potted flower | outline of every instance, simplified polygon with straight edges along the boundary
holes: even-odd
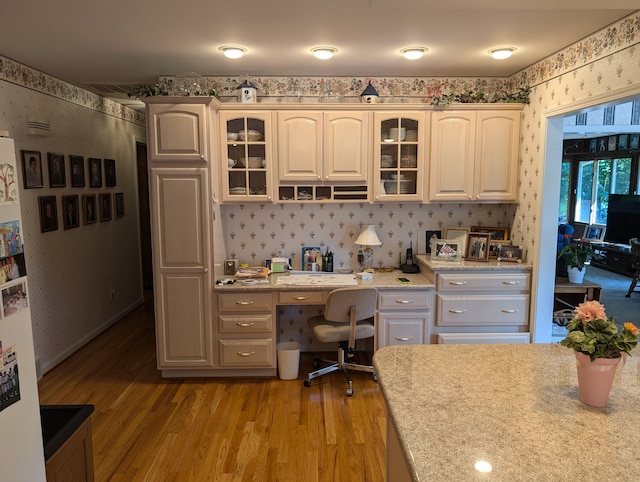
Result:
[[[566,264],[570,283],[579,283],[583,282],[585,271],[585,265],[588,259],[596,254],[585,244],[581,241],[574,244],[568,244],[562,247],[557,256],[559,259],[563,259]]]
[[[629,354],[637,346],[639,329],[631,322],[625,323],[620,333],[613,319],[607,318],[604,306],[599,301],[588,301],[578,305],[575,311],[575,317],[567,324],[568,334],[559,344],[569,348],[573,348],[577,363],[580,400],[589,405],[596,406],[605,406],[613,381],[615,370],[621,359],[623,353]]]

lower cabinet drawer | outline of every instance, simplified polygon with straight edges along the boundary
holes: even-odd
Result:
[[[260,314],[239,316],[230,314],[225,314],[219,315],[219,329],[221,333],[272,333],[273,329],[273,316],[270,314]]]
[[[446,326],[481,326],[504,325],[526,325],[528,316],[528,295],[467,295],[463,296],[445,295],[437,295],[437,325]]]
[[[265,367],[275,367],[275,347],[273,338],[267,338],[265,339],[244,339],[240,340],[234,339],[225,339],[219,340],[220,350],[220,367],[252,368]]]
[[[393,315],[379,313],[377,321],[378,339],[378,349],[387,346],[399,345],[420,344],[425,343],[428,338],[427,334],[429,323],[427,317],[418,314],[412,315],[391,314]]]

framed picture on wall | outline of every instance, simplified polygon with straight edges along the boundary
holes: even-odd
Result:
[[[629,148],[632,149],[636,149],[640,147],[640,134],[636,133],[630,135],[629,144]]]
[[[104,159],[105,179],[105,185],[108,187],[116,186],[116,173],[115,160],[111,159]]]
[[[83,204],[83,221],[85,225],[88,224],[96,223],[97,219],[96,208],[96,194],[88,194],[82,196]]]
[[[58,229],[57,206],[56,196],[41,196],[38,198],[39,204],[40,222],[41,228],[41,232],[46,232],[53,231]]]
[[[63,226],[65,230],[68,229],[75,228],[79,226],[79,199],[78,195],[68,195],[66,196],[62,196]]]
[[[66,177],[64,159],[64,155],[55,153],[48,153],[48,161],[49,183],[50,187],[55,188],[66,187]]]
[[[102,193],[99,195],[100,215],[100,222],[111,220],[112,218],[112,206],[111,193]]]
[[[24,185],[26,189],[37,188],[43,188],[43,177],[42,170],[41,153],[37,151],[32,151],[22,150],[21,154],[23,166],[23,175]]]
[[[88,161],[90,181],[90,187],[102,187],[102,164],[101,159],[93,158],[89,158]]]
[[[71,176],[71,187],[85,187],[85,179],[84,158],[81,156],[70,155],[69,160]]]

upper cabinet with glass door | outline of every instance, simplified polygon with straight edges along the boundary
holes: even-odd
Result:
[[[220,115],[222,155],[221,159],[223,176],[221,180],[222,184],[223,201],[232,202],[263,202],[272,200],[272,182],[271,119],[271,114],[267,112],[252,112],[222,111]]]
[[[426,146],[425,146],[426,114],[422,112],[375,112],[374,117],[374,142],[375,146],[374,161],[374,200],[379,201],[422,201],[423,197],[424,171]]]

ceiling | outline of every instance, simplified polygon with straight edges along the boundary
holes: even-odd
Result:
[[[67,0],[3,1],[3,26],[0,30],[0,54],[74,84],[126,103],[126,93],[134,83],[155,83],[159,77],[191,72],[214,76],[245,76],[466,77],[498,77],[509,76],[604,27],[638,9],[638,0],[539,0],[526,2],[522,0],[379,0],[244,0],[240,2],[201,0],[113,0],[107,1]],[[399,54],[401,48],[415,45],[427,47],[429,52],[420,60],[408,61]],[[317,60],[310,53],[311,48],[320,45],[334,46],[339,50],[332,60]],[[218,47],[230,44],[242,46],[248,50],[242,59],[228,60],[221,53]],[[487,55],[490,48],[512,46],[518,49],[510,59],[498,61]]]

